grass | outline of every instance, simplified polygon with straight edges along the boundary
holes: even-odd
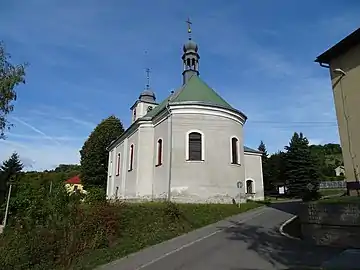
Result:
[[[349,203],[353,203],[360,204],[360,197],[356,196],[341,196],[337,197],[334,197],[328,198],[318,201],[320,203],[332,203],[336,204],[340,203],[344,204]]]
[[[92,269],[97,266],[118,259],[147,247],[175,237],[193,230],[218,221],[230,216],[262,206],[262,204],[254,202],[243,203],[239,209],[236,205],[212,204],[176,204],[175,207],[171,207],[167,204],[161,203],[146,203],[142,204],[136,203],[127,205],[126,210],[122,209],[122,222],[122,230],[121,234],[114,245],[100,249],[91,250],[78,257],[72,265],[70,269]]]
[[[341,194],[341,195],[346,192],[346,189],[341,188],[339,189],[321,189],[320,192],[322,196],[329,196],[334,195]]]

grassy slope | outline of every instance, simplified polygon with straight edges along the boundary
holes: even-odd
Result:
[[[123,219],[121,221],[123,230],[118,242],[113,246],[102,249],[94,250],[80,257],[73,265],[71,269],[92,269],[97,266],[125,256],[149,246],[162,242],[193,230],[223,219],[230,216],[253,209],[263,205],[258,203],[250,202],[251,203],[242,204],[241,209],[234,205],[210,204],[181,204],[177,205],[181,215],[177,218],[174,209],[167,209],[165,204],[161,203],[133,204],[129,205],[126,210],[122,214]]]

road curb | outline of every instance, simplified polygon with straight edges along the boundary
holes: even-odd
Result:
[[[296,215],[292,217],[286,221],[280,226],[279,231],[281,235],[294,240],[301,240],[301,239],[290,235],[284,232],[284,227],[294,220],[294,219],[298,217],[298,215],[297,217]]]

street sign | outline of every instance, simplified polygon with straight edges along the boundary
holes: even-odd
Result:
[[[308,190],[311,191],[313,190],[315,186],[311,183],[308,183],[307,186]]]
[[[240,181],[238,181],[237,184],[237,188],[241,189],[243,187],[243,183]]]

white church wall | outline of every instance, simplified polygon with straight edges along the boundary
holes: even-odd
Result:
[[[263,200],[264,198],[263,174],[262,171],[262,163],[261,154],[253,153],[246,152],[245,155],[245,177],[244,186],[246,191],[246,181],[248,180],[252,180],[254,185],[253,186],[253,190],[254,194],[252,195],[248,194],[248,198],[250,199],[259,200]]]
[[[140,125],[138,132],[137,165],[137,196],[148,199],[152,199],[153,185],[154,159],[154,129],[152,123],[146,123]]]
[[[113,151],[114,151],[113,164],[114,170],[113,177],[113,181],[111,197],[116,198],[117,198],[121,197],[122,191],[122,177],[124,173],[124,169],[126,169],[124,162],[124,142],[121,142],[118,146],[117,145]],[[118,164],[119,160],[119,153],[120,155],[120,164]]]
[[[136,195],[136,188],[137,176],[138,164],[137,162],[139,157],[138,154],[138,146],[139,148],[138,140],[138,136],[139,134],[137,129],[136,131],[128,136],[127,141],[127,145],[125,149],[124,148],[124,152],[127,152],[127,157],[125,167],[126,174],[124,184],[124,193],[126,198],[134,198]],[[133,163],[132,170],[130,170],[130,166],[131,154],[130,154],[132,144],[133,146]]]
[[[155,198],[166,198],[168,191],[169,167],[169,147],[168,132],[169,124],[168,117],[157,123],[154,128],[154,133],[153,142],[154,148],[153,163],[154,171],[153,178],[154,184],[153,189]],[[157,143],[159,139],[162,139],[163,144],[162,147],[162,166],[156,166],[157,162]]]
[[[245,175],[244,163],[243,140],[243,129],[242,124],[232,119],[225,117],[225,113],[221,116],[215,115],[217,114],[210,110],[195,111],[187,113],[174,111],[173,118],[173,149],[172,172],[171,186],[172,190],[172,200],[182,202],[214,202],[231,203],[233,198],[238,199],[238,190],[236,184],[238,180],[244,179]],[[186,161],[186,157],[187,141],[186,136],[189,131],[199,131],[203,134],[204,154],[204,161]],[[231,164],[231,136],[236,136],[239,140],[239,151],[240,165]]]
[[[114,166],[113,168],[114,157],[115,151],[113,150],[109,152],[108,161],[108,167],[107,184],[106,195],[108,199],[112,199],[114,180]]]

